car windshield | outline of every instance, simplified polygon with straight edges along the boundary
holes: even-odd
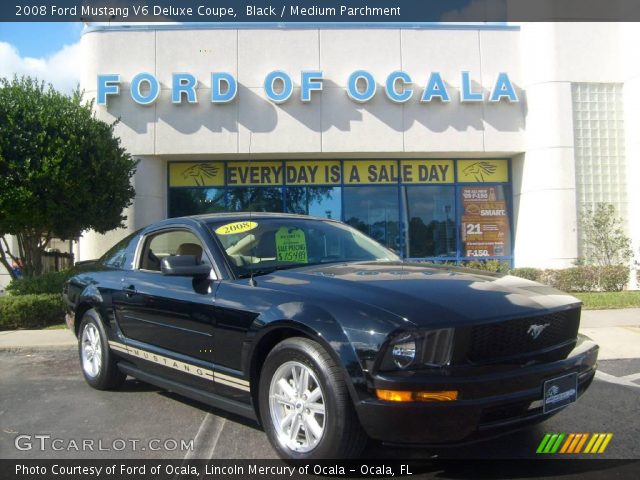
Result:
[[[210,223],[209,227],[219,241],[227,257],[237,276],[242,277],[269,273],[275,270],[330,263],[354,261],[377,261],[386,262],[400,260],[397,255],[358,231],[346,225],[334,221],[291,218],[255,218],[239,221]]]

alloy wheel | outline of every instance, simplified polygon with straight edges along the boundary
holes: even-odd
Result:
[[[324,433],[327,420],[326,404],[322,388],[314,372],[306,365],[297,361],[288,361],[279,366],[271,379],[269,391],[269,405],[271,417],[279,442],[294,452],[305,453],[314,449],[322,438]]]
[[[100,373],[102,365],[102,349],[99,332],[95,325],[88,323],[83,331],[81,343],[82,366],[85,373],[92,378],[96,377]]]

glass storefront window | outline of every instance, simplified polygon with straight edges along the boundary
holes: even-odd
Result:
[[[396,252],[400,250],[398,186],[361,186],[357,187],[343,187],[343,202],[344,206],[343,221],[354,227]]]
[[[408,231],[404,248],[406,256],[415,258],[434,257],[456,257],[455,198],[455,186],[408,186],[402,188],[407,218],[406,225]]]
[[[225,212],[225,193],[224,188],[171,188],[169,191],[169,217],[176,217],[200,214]]]
[[[170,217],[229,211],[284,212],[331,218],[344,221],[406,258],[453,262],[497,258],[508,261],[512,259],[510,163],[508,159],[350,159],[346,160],[275,160],[250,162],[221,160],[194,162],[168,162],[168,211]]]
[[[286,194],[286,200],[287,212],[337,219],[341,219],[341,187],[331,187],[313,186],[311,187],[287,187]]]
[[[271,212],[284,212],[283,208],[282,187],[234,187],[228,188],[227,211],[248,211]]]

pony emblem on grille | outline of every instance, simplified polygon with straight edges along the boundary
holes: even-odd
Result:
[[[538,338],[545,328],[549,326],[550,324],[551,323],[546,323],[544,324],[534,324],[530,325],[527,331],[527,334],[531,335],[531,336],[534,340]]]

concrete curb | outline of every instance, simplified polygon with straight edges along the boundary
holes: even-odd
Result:
[[[640,308],[605,310],[586,310],[582,312],[580,332],[595,341],[600,347],[599,360],[612,360],[640,358]]]
[[[0,331],[0,350],[31,349],[68,349],[77,345],[77,340],[73,333],[67,329],[59,330],[26,330]]]
[[[581,317],[581,328],[598,328],[609,327],[632,326],[636,326],[640,325],[640,308],[630,308],[628,309],[604,310],[583,310]]]

